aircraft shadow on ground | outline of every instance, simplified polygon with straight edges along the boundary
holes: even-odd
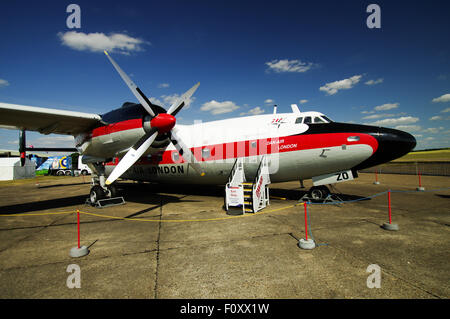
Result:
[[[184,185],[137,183],[118,183],[118,187],[120,191],[119,195],[124,197],[125,201],[153,205],[156,207],[162,206],[168,203],[189,202],[199,202],[200,200],[185,199],[186,196],[192,195],[216,197],[224,197],[225,191],[224,186],[198,185]],[[16,214],[47,210],[61,209],[72,206],[85,204],[88,194],[80,195],[54,199],[42,200],[24,203],[10,205],[0,206],[0,214]],[[270,195],[291,200],[299,200],[302,196],[306,194],[306,190],[291,190],[271,188]],[[344,201],[354,200],[365,198],[360,196],[345,194],[336,194]],[[133,217],[154,209],[155,208],[149,208],[126,217]],[[181,197],[170,195],[168,194],[185,195]],[[443,197],[448,195],[438,195]]]
[[[53,188],[58,187],[73,186],[82,185],[86,185],[91,184],[88,182],[83,182],[79,183],[67,184],[62,184],[46,185],[40,185],[39,188],[42,189]]]
[[[85,195],[81,195],[61,198],[45,200],[36,201],[25,203],[10,205],[0,206],[0,214],[9,215],[34,212],[36,211],[49,210],[64,209],[64,208],[76,205],[84,205],[88,195]],[[189,201],[175,196],[155,194],[150,194],[150,195],[142,193],[140,197],[139,194],[135,194],[129,198],[130,201],[152,205],[156,205],[155,208],[168,203],[184,201]],[[149,210],[145,209],[138,214],[144,213]],[[131,215],[126,217],[132,217]]]
[[[173,184],[127,183],[118,184],[118,186],[125,199],[129,201],[136,201],[134,200],[142,201],[143,197],[149,196],[149,194],[163,193],[164,194],[191,195],[218,197],[224,198],[225,194],[225,186],[219,185],[189,185],[185,184],[181,185]],[[289,199],[287,200],[298,200],[304,196],[307,192],[307,190],[295,189],[290,189],[269,188],[270,196]],[[357,200],[361,200],[365,197],[349,194],[343,194],[339,193],[337,195],[344,201]]]

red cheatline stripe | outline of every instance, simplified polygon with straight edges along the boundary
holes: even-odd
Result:
[[[132,129],[141,128],[142,126],[142,119],[130,119],[132,120],[128,120],[115,123],[100,127],[94,129],[92,133],[92,137],[96,137],[113,133]]]
[[[335,147],[343,145],[368,145],[372,147],[373,153],[378,149],[378,141],[372,135],[361,133],[325,133],[323,134],[307,134],[281,137],[277,139],[273,138],[235,142],[217,144],[191,148],[191,150],[198,161],[210,161],[233,158],[253,156],[276,153],[314,149],[331,147]],[[184,159],[180,155],[178,161],[173,161],[172,155],[176,150],[162,152],[162,161],[152,161],[145,157],[139,160],[136,164],[146,165],[151,164],[174,164],[183,163]],[[210,149],[210,156],[206,159],[202,159],[202,150],[206,148]],[[361,139],[355,142],[347,142],[348,136],[357,136]],[[115,158],[114,162],[107,163],[107,165],[117,165],[117,161]],[[253,142],[256,142],[256,147],[253,147]]]

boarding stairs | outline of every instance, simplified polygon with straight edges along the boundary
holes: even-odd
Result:
[[[268,161],[265,155],[263,156],[260,161],[256,175],[252,182],[247,182],[245,177],[244,166],[244,158],[237,158],[235,162],[229,177],[229,180],[226,186],[225,203],[227,212],[231,209],[242,208],[242,213],[255,213],[269,205],[269,187],[270,181]]]

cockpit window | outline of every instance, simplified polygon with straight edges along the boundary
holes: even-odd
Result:
[[[296,119],[295,124],[299,124],[302,123],[303,119],[303,117],[300,117]]]
[[[324,123],[326,122],[319,117],[315,117],[314,119],[314,123]]]
[[[304,124],[311,124],[312,122],[312,118],[310,116],[306,116],[308,117],[305,117]]]
[[[321,117],[325,120],[330,123],[334,121],[331,120],[327,117],[323,115]]]

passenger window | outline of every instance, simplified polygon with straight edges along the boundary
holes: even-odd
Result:
[[[315,117],[314,119],[314,123],[324,123],[324,121],[319,117]]]
[[[176,151],[175,151],[173,152],[172,153],[172,159],[174,162],[178,162],[180,158],[179,155],[180,154]]]
[[[210,156],[210,149],[208,148],[204,148],[202,151],[202,156],[204,159],[208,159]]]
[[[312,118],[308,116],[309,117],[305,117],[304,124],[311,124],[312,122]]]
[[[297,124],[302,123],[303,119],[303,117],[300,117],[296,119],[295,124]]]
[[[257,142],[256,141],[252,141],[251,144],[252,148],[256,148],[257,146]]]

